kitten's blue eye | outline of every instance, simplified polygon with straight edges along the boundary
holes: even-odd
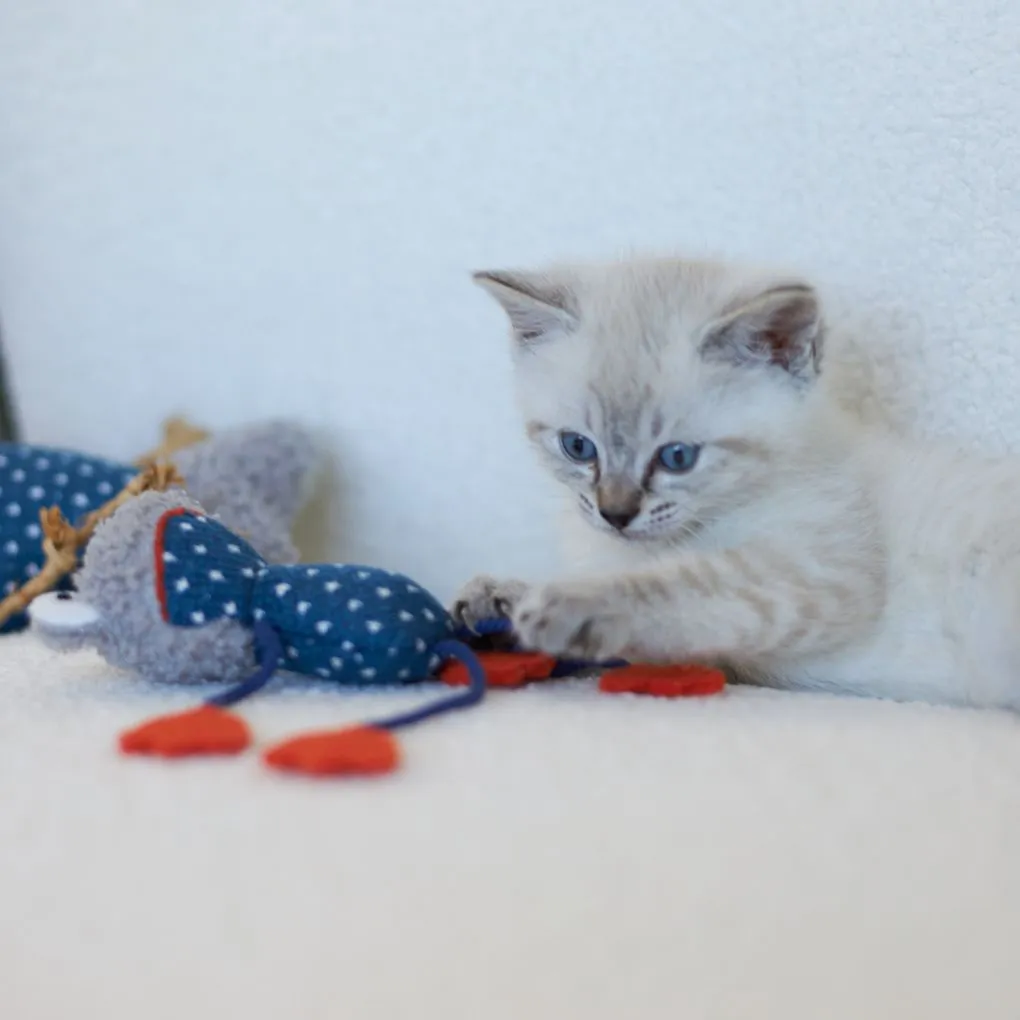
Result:
[[[562,431],[559,438],[562,450],[568,458],[578,463],[591,463],[597,459],[597,449],[593,441],[582,434],[570,431]]]
[[[673,443],[661,447],[656,456],[657,465],[672,473],[682,473],[689,472],[696,465],[700,452],[700,446],[681,443]]]

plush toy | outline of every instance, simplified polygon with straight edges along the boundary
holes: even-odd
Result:
[[[319,774],[387,772],[396,766],[400,752],[392,731],[480,702],[488,683],[514,684],[575,670],[586,664],[563,664],[545,655],[508,652],[476,655],[439,601],[403,575],[361,565],[301,564],[271,565],[257,550],[179,490],[151,491],[130,499],[96,529],[76,578],[77,591],[54,592],[36,599],[30,610],[34,628],[51,646],[66,649],[92,645],[110,662],[157,681],[192,683],[214,680],[232,683],[196,709],[156,719],[121,736],[124,752],[178,756],[206,753],[236,753],[249,745],[252,736],[243,720],[227,709],[262,688],[279,668],[340,685],[398,685],[439,678],[468,689],[440,696],[416,709],[359,726],[297,737],[266,751],[264,760],[275,768]],[[707,693],[722,686],[721,673],[672,670],[672,694]],[[658,672],[633,673],[621,672],[623,689],[648,691]],[[443,669],[452,660],[459,668]]]
[[[294,518],[307,497],[319,456],[311,436],[303,428],[287,422],[268,422],[209,437],[176,421],[167,424],[168,444],[144,458],[149,461],[173,451],[175,464],[195,498],[235,529],[245,534],[267,559],[274,562],[292,562],[299,557],[290,536]],[[44,562],[40,510],[55,507],[69,520],[81,522],[110,504],[138,475],[140,468],[66,450],[7,442],[0,444],[0,590],[8,597],[40,573]],[[13,615],[0,623],[0,632],[22,629],[28,621],[20,604],[8,606]]]

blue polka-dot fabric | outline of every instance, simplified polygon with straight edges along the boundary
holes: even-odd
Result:
[[[435,652],[437,643],[454,635],[453,619],[433,596],[403,575],[372,567],[336,564],[267,566],[253,549],[217,521],[190,512],[170,511],[159,524],[156,553],[161,575],[160,599],[166,620],[180,626],[198,626],[226,617],[248,624],[264,619],[279,634],[283,648],[281,668],[346,684],[393,684],[427,679],[440,664]]]
[[[104,504],[119,492],[136,474],[136,468],[69,451],[18,443],[0,442],[0,588],[5,596],[39,572],[44,561],[39,511],[55,505],[73,523]],[[27,615],[21,614],[10,619],[0,630],[4,632],[22,629],[27,623]]]

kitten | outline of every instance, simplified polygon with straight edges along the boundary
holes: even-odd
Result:
[[[665,259],[552,269],[539,273],[481,272],[474,278],[503,305],[512,326],[516,387],[528,437],[568,498],[567,540],[575,571],[568,580],[538,585],[480,577],[466,587],[454,609],[466,623],[506,610],[524,646],[573,657],[719,662],[742,680],[773,686],[958,704],[1020,707],[1020,460],[990,459],[910,437],[839,393],[822,371],[827,335],[817,292],[801,279],[721,264]]]

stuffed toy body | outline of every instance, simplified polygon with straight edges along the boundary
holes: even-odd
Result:
[[[485,692],[485,673],[471,649],[455,639],[453,619],[436,599],[406,577],[389,571],[353,565],[271,565],[256,549],[179,490],[147,492],[125,504],[100,525],[88,545],[74,591],[54,592],[36,599],[29,610],[35,629],[50,645],[64,649],[93,645],[109,661],[152,680],[185,683],[226,680],[235,684],[208,699],[200,709],[157,720],[121,738],[124,751],[169,755],[237,752],[248,745],[251,736],[242,720],[225,709],[260,690],[279,668],[344,685],[394,685],[433,679],[443,660],[458,659],[469,672],[468,690],[443,696],[415,710],[353,729],[290,742],[266,755],[271,765],[313,772],[386,772],[397,764],[398,748],[390,732],[438,714],[477,703]]]
[[[318,455],[309,433],[287,422],[272,422],[211,437],[176,453],[175,461],[194,497],[236,530],[244,533],[270,562],[292,562],[299,558],[290,536],[294,518],[308,494]],[[138,472],[138,467],[53,447],[0,442],[0,589],[6,596],[38,573],[43,563],[39,510],[56,506],[72,523],[99,509],[124,488]],[[24,628],[28,617],[21,612],[0,626],[0,633]]]

